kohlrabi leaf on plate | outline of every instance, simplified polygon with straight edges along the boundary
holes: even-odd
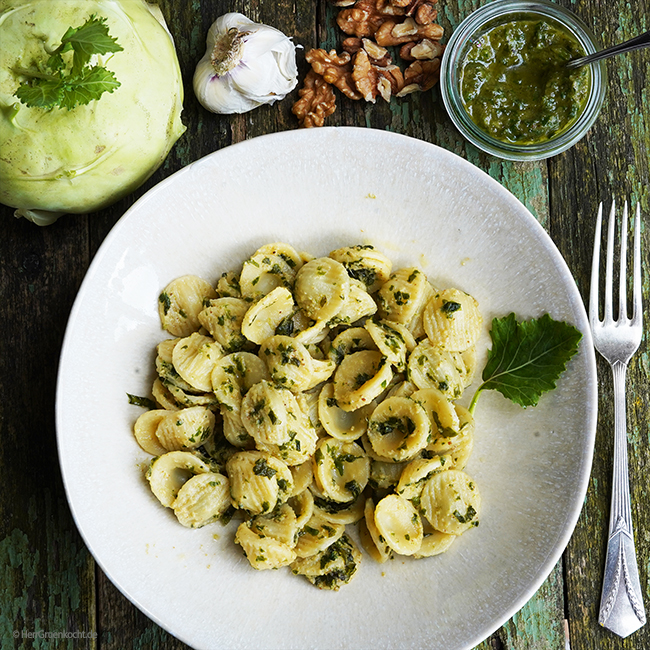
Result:
[[[474,409],[479,394],[484,390],[497,390],[507,398],[523,407],[536,406],[542,394],[554,389],[557,381],[566,368],[567,363],[577,351],[582,335],[580,331],[566,322],[554,320],[547,314],[538,319],[518,321],[514,312],[505,317],[493,319],[490,334],[493,343],[482,376],[483,381],[473,398],[470,410]]]

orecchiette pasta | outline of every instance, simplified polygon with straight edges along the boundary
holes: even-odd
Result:
[[[196,406],[168,412],[161,418],[155,431],[155,435],[160,445],[167,451],[194,449],[204,444],[213,433],[215,422],[215,415],[209,408],[202,406]]]
[[[447,534],[458,535],[470,528],[478,525],[481,502],[480,494],[475,484],[469,476],[460,470],[448,470],[443,472],[435,474],[426,481],[421,497],[421,504],[423,513],[434,529]]]
[[[192,477],[180,488],[172,506],[175,514],[182,525],[189,527],[201,527],[218,519],[224,515],[230,507],[230,491],[228,478],[219,473],[205,472]]]
[[[248,309],[244,315],[241,328],[243,335],[250,341],[257,344],[263,343],[268,337],[272,336],[283,321],[292,314],[294,307],[293,297],[290,291],[284,287],[276,287]]]
[[[295,288],[296,300],[302,311],[310,318],[318,322],[327,322],[336,317],[348,298],[350,290],[350,279],[343,265],[330,258],[316,258],[306,263],[299,271],[296,278]]]
[[[319,488],[327,498],[333,501],[347,503],[357,498],[365,488],[368,482],[370,469],[370,460],[364,452],[363,448],[353,442],[346,443],[336,439],[327,437],[320,440],[315,451],[313,469],[316,482]]]
[[[187,336],[198,329],[199,325],[198,315],[203,308],[204,301],[217,297],[215,290],[208,282],[194,275],[187,275],[176,279],[169,283],[161,293],[158,302],[158,306],[162,327],[174,336],[182,337]]]
[[[213,285],[189,274],[170,282],[160,295],[158,306],[162,328],[172,335],[157,346],[152,393],[156,406],[136,419],[133,431],[140,448],[153,456],[147,474],[148,485],[161,504],[173,511],[181,525],[194,528],[227,521],[241,511],[234,538],[255,570],[287,567],[319,588],[337,590],[357,574],[362,555],[348,529],[357,525],[361,545],[372,559],[381,563],[397,555],[424,559],[445,552],[460,534],[477,525],[481,501],[475,482],[464,472],[474,444],[475,426],[471,413],[457,401],[473,380],[482,321],[476,300],[458,288],[436,289],[422,269],[413,267],[393,269],[390,259],[368,244],[341,247],[322,257],[300,252],[287,243],[264,244],[245,260],[240,271],[224,270]]]
[[[350,277],[362,282],[370,294],[376,291],[389,279],[392,268],[392,263],[390,259],[370,245],[357,245],[342,248],[332,251],[328,256],[344,265]]]
[[[293,479],[288,466],[282,461],[265,452],[255,451],[242,451],[233,455],[226,464],[226,469],[230,480],[231,496],[234,506],[253,514],[267,513],[273,511],[276,505],[287,500],[292,489]]]
[[[373,449],[379,457],[390,461],[399,462],[412,458],[422,449],[426,446],[430,438],[431,426],[423,407],[410,397],[390,397],[380,403],[373,412],[368,425],[368,438]]]
[[[242,299],[234,297],[222,297],[211,301],[198,315],[198,319],[202,327],[204,327],[217,343],[221,345],[226,353],[230,353],[245,349],[248,340],[242,333],[242,324],[244,317],[250,306],[248,302]]]
[[[340,408],[346,411],[354,411],[370,403],[386,389],[393,375],[389,361],[379,351],[363,350],[345,356],[339,365],[334,376],[334,396]]]
[[[205,392],[212,390],[211,374],[216,363],[223,355],[223,351],[220,345],[209,337],[194,332],[190,336],[180,339],[173,348],[172,361],[174,368],[183,379],[196,391]]]
[[[461,352],[475,345],[480,333],[482,318],[478,309],[478,304],[474,298],[463,292],[452,288],[437,293],[427,304],[423,314],[423,327],[429,339],[433,345],[449,351]]]
[[[390,321],[394,321],[408,326],[414,320],[428,290],[426,275],[420,270],[416,268],[403,268],[391,274],[389,278],[379,289],[378,296],[380,307],[380,313],[382,317]]]

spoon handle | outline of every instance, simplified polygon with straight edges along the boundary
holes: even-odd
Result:
[[[622,53],[650,46],[650,30],[636,37],[619,44],[589,55],[569,61],[566,65],[567,68],[575,68]]]

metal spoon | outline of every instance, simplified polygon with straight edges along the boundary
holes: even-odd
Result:
[[[615,55],[650,46],[650,30],[636,37],[619,44],[586,56],[571,60],[566,63],[566,68],[574,69],[596,61],[611,57]]]

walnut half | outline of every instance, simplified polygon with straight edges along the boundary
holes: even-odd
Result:
[[[330,84],[325,81],[322,76],[311,70],[307,74],[299,91],[300,98],[292,105],[292,112],[297,116],[300,126],[308,128],[313,127],[323,126],[325,119],[336,110],[336,101],[334,92]]]

